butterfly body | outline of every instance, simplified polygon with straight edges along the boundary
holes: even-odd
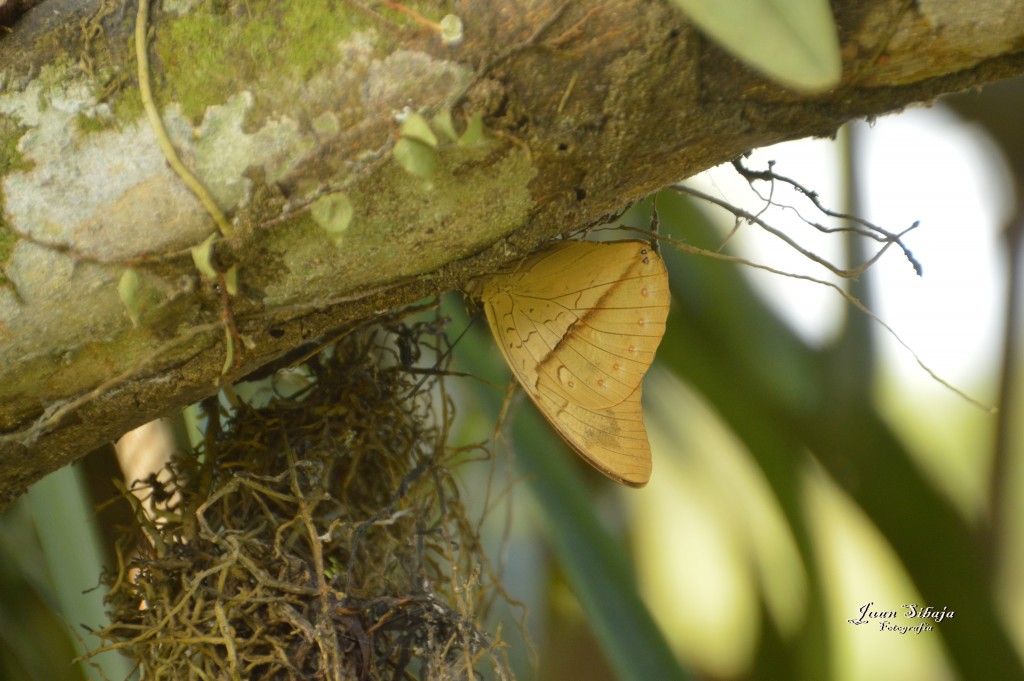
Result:
[[[640,487],[650,478],[651,454],[641,410],[641,383],[664,333],[670,298],[665,264],[647,242],[631,240],[615,242],[561,241],[531,256],[509,272],[496,274],[475,282],[474,290],[480,297],[492,332],[512,371],[529,396],[566,441],[591,464],[616,481]]]

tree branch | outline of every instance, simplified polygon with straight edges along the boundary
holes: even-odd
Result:
[[[434,29],[442,19],[349,3],[260,2],[154,6],[149,35],[153,96],[171,143],[231,222],[232,236],[216,242],[210,265],[219,273],[237,265],[240,290],[225,309],[215,285],[198,272],[188,252],[217,230],[209,214],[168,167],[144,113],[135,76],[134,3],[52,0],[34,5],[0,39],[0,408],[0,508],[38,478],[139,424],[212,393],[220,381],[236,379],[329,330],[461,285],[467,279],[527,253],[545,239],[598,222],[657,189],[758,146],[813,135],[829,135],[848,119],[873,116],[1024,71],[1024,19],[948,3],[833,2],[843,47],[845,80],[834,92],[810,96],[784,90],[741,65],[696,33],[670,3],[621,1],[467,3],[462,42],[445,43]],[[473,145],[445,138],[428,150],[434,170],[428,179],[409,172],[391,155],[401,134],[395,115],[418,111],[427,119],[448,109],[458,136],[474,115],[482,116],[487,136]],[[221,377],[225,357],[223,315],[230,314],[245,345],[239,371]],[[312,208],[320,198],[343,196],[352,204],[352,221],[326,228]],[[129,315],[117,286],[129,266],[138,273],[137,315]]]

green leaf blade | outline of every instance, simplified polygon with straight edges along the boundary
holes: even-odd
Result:
[[[687,16],[689,20],[732,55],[771,78],[793,89],[806,92],[826,91],[838,85],[843,74],[837,29],[827,0],[672,0]]]

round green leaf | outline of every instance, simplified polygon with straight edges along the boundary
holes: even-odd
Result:
[[[434,151],[431,147],[415,139],[403,137],[395,145],[392,153],[400,165],[408,172],[424,179],[431,179],[434,173],[436,161]]]
[[[432,128],[443,134],[449,141],[454,142],[458,140],[458,135],[455,129],[450,109],[443,109],[434,116],[431,122]]]
[[[351,223],[354,213],[354,208],[348,195],[343,192],[337,192],[320,197],[312,206],[311,214],[314,221],[323,228],[336,243],[340,243],[342,236]]]
[[[129,268],[124,271],[118,283],[118,293],[125,307],[132,322],[133,326],[138,326],[140,321],[142,305],[139,294],[140,284],[140,280],[138,274],[134,269]]]
[[[463,39],[463,31],[464,27],[461,18],[453,14],[448,14],[442,18],[440,22],[441,32],[441,40],[447,45],[457,45],[461,43]]]
[[[238,264],[232,264],[225,274],[225,287],[229,296],[237,296],[238,292]]]
[[[404,119],[400,127],[400,135],[404,138],[413,139],[433,148],[439,144],[436,136],[423,116],[417,113],[410,113]]]
[[[469,146],[480,142],[484,136],[484,131],[481,114],[477,111],[469,119],[466,129],[463,134],[458,140],[458,144],[462,146]]]
[[[212,248],[218,234],[214,232],[200,244],[191,249],[191,253],[193,261],[198,270],[205,276],[211,279],[215,279],[218,274],[212,263]]]

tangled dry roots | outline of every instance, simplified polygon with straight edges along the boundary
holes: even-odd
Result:
[[[212,418],[202,453],[176,460],[170,486],[149,482],[154,501],[175,500],[152,519],[137,501],[136,555],[107,576],[111,625],[97,634],[135,661],[145,679],[472,679],[484,666],[495,679],[509,676],[500,645],[479,629],[488,572],[471,522],[465,517],[449,467],[460,454],[445,447],[452,409],[439,377],[422,386],[385,345],[379,331],[354,333],[311,362],[316,385],[295,399],[276,399],[264,409],[245,408],[220,425]],[[410,342],[409,328],[402,326],[402,341]]]

